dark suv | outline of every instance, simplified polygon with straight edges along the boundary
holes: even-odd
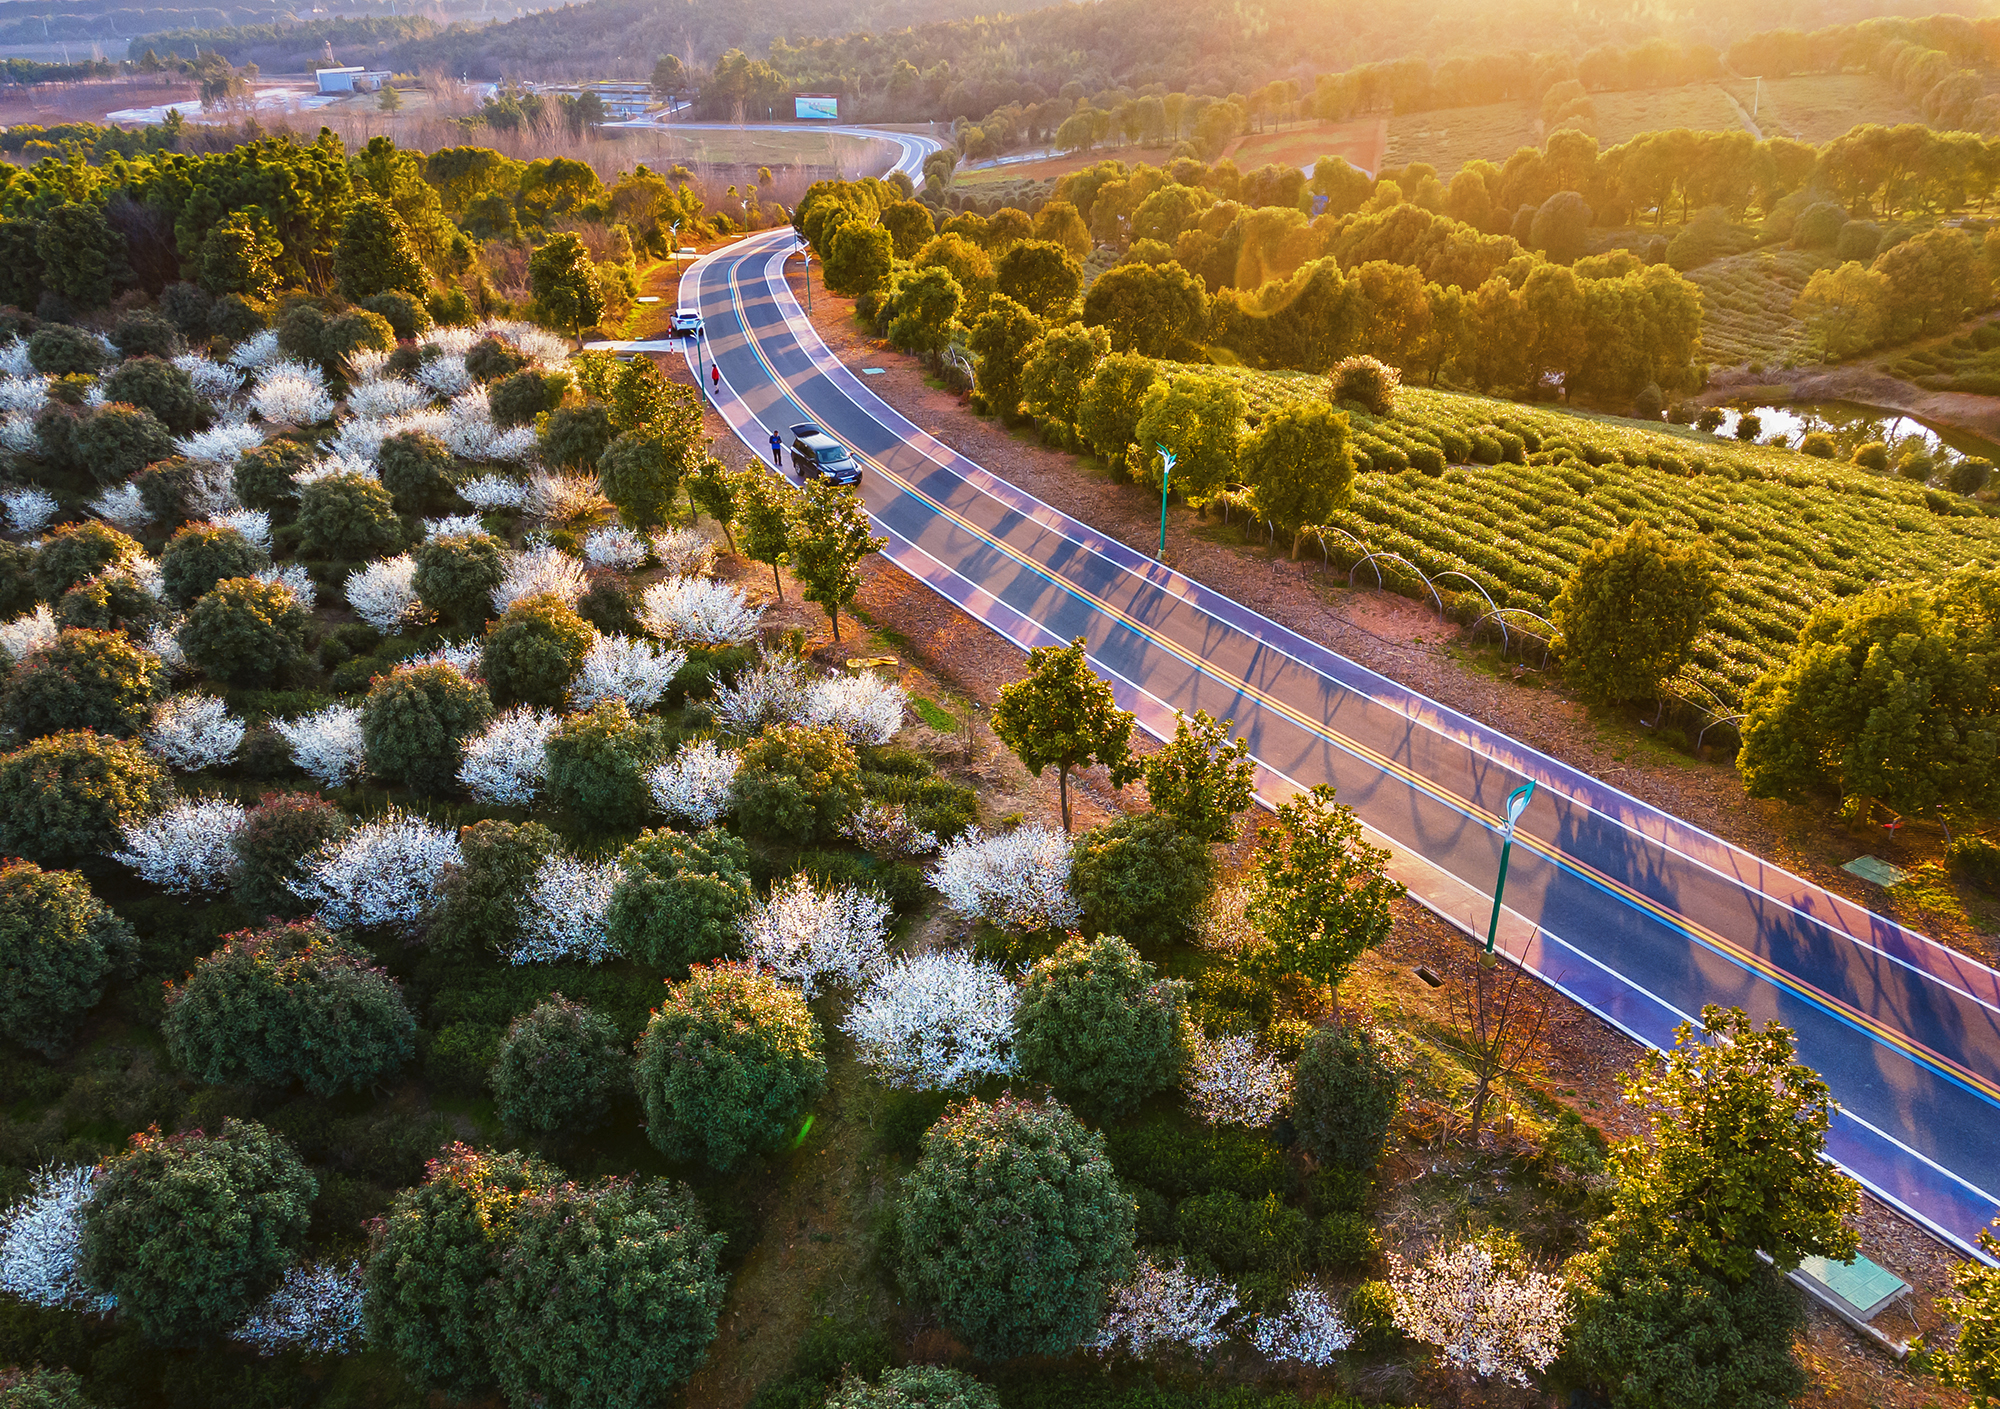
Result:
[[[857,485],[861,477],[861,469],[847,448],[813,422],[791,426],[790,460],[793,468],[800,479],[823,478],[840,485]]]

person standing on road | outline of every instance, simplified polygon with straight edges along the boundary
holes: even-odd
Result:
[[[782,435],[774,430],[770,437],[771,452],[774,467],[782,469]]]
[[[720,378],[719,367],[711,362],[710,369],[710,375],[712,395],[719,398],[719,390]]]

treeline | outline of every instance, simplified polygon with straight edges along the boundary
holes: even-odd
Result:
[[[329,45],[344,64],[356,53],[371,53],[405,41],[427,38],[441,30],[439,22],[426,16],[339,17],[300,23],[279,22],[218,28],[178,28],[145,34],[129,42],[128,51],[135,60],[146,54],[192,58],[203,52],[219,54],[238,66],[254,63],[266,70],[281,72],[300,71],[322,62]]]
[[[1991,132],[2000,126],[2000,100],[1988,98],[1986,76],[2000,56],[2000,20],[1944,14],[1918,18],[1882,17],[1851,25],[1832,25],[1807,33],[1791,29],[1756,34],[1731,45],[1727,55],[1732,68],[1743,74],[1773,78],[1796,74],[1865,69],[1893,82],[1933,125]]]

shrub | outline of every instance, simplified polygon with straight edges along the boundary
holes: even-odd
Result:
[[[560,708],[565,702],[568,688],[597,634],[568,603],[553,595],[535,595],[513,603],[488,630],[482,650],[482,672],[496,699],[503,704],[518,701],[544,708]]]
[[[185,610],[225,579],[253,577],[270,563],[267,555],[244,538],[237,529],[217,524],[194,524],[181,528],[169,540],[160,558],[162,584],[167,599]]]
[[[375,313],[360,307],[325,322],[318,339],[321,368],[329,377],[339,375],[355,353],[365,350],[388,352],[396,348],[395,332],[388,320]]]
[[[524,1202],[516,1215],[514,1242],[503,1252],[492,1291],[494,1368],[509,1402],[558,1409],[644,1409],[690,1377],[706,1357],[728,1283],[716,1262],[725,1238],[708,1233],[692,1190],[665,1181],[608,1179],[590,1190],[567,1184]]]
[[[150,411],[114,403],[101,406],[76,422],[71,434],[73,453],[79,465],[90,472],[101,485],[111,486],[125,482],[152,463],[170,458],[175,451],[168,430]]]
[[[527,369],[502,377],[490,386],[488,396],[491,417],[496,426],[505,428],[532,424],[541,413],[556,411],[569,385],[568,374]]]
[[[118,316],[109,337],[123,358],[130,359],[169,359],[184,350],[184,345],[174,324],[159,314],[145,310],[134,310]]]
[[[60,376],[98,373],[109,355],[96,337],[80,328],[63,324],[51,324],[41,328],[29,337],[27,347],[29,361],[36,371],[48,376]]]
[[[1296,1182],[1296,1170],[1285,1152],[1264,1132],[1239,1128],[1191,1126],[1173,1118],[1161,1117],[1117,1129],[1108,1136],[1111,1156],[1121,1175],[1174,1198],[1219,1189],[1257,1200],[1271,1193],[1290,1194]]]
[[[302,548],[307,552],[342,560],[360,560],[393,552],[403,541],[403,529],[395,514],[392,496],[384,485],[355,473],[342,473],[314,480],[301,489],[297,524]]]
[[[169,324],[186,338],[201,339],[210,336],[210,318],[214,300],[207,292],[194,283],[178,281],[165,286],[159,297],[159,311]]]
[[[265,582],[248,576],[223,580],[197,601],[177,637],[190,663],[209,678],[234,686],[267,686],[304,657],[310,618],[289,587],[280,582]]]
[[[701,1159],[717,1170],[730,1170],[749,1154],[780,1148],[802,1112],[816,1100],[825,1084],[826,1070],[818,1024],[802,996],[743,964],[696,968],[685,982],[672,985],[639,1041],[635,1075],[651,1142],[671,1159]]]
[[[1947,485],[1952,491],[1965,495],[1973,495],[1986,488],[1993,478],[1994,467],[1991,461],[1977,457],[1967,457],[1957,460],[1951,467],[1947,476]]]
[[[607,913],[607,927],[613,949],[628,958],[675,973],[728,954],[736,946],[737,922],[751,904],[750,856],[743,842],[724,831],[712,828],[693,835],[663,829],[644,832],[620,853],[621,874]]]
[[[314,919],[229,936],[178,985],[169,985],[163,1030],[170,1056],[181,1069],[206,1085],[250,1083],[279,1086],[295,1080],[320,1098],[362,1088],[398,1068],[413,1052],[414,1022],[394,981],[362,952],[342,944]]]
[[[1323,1216],[1314,1228],[1312,1240],[1315,1259],[1322,1270],[1345,1273],[1364,1267],[1373,1262],[1380,1250],[1380,1238],[1371,1220],[1362,1212],[1340,1211]]]
[[[455,1143],[429,1164],[423,1185],[399,1192],[387,1217],[377,1224],[368,1269],[366,1316],[371,1342],[387,1350],[414,1382],[460,1399],[486,1394],[491,1384],[490,1319],[484,1292],[515,1232],[517,1213],[523,1201],[559,1184],[561,1172],[523,1152],[476,1151]]]
[[[129,536],[102,522],[90,520],[58,525],[49,532],[35,553],[31,572],[35,593],[44,600],[54,602],[71,588],[116,565],[131,563],[141,555],[140,545]]]
[[[135,943],[129,928],[94,896],[84,877],[72,872],[47,872],[27,861],[12,860],[0,864],[0,969],[8,978],[0,988],[0,1026],[13,1040],[53,1057],[62,1051],[77,1023],[100,999],[106,979],[135,952]]]
[[[630,1089],[630,1070],[624,1044],[614,1023],[585,1005],[566,1000],[559,993],[513,1021],[499,1049],[491,1079],[500,1117],[510,1128],[545,1134],[560,1131],[587,1131],[602,1123],[620,1089]]]
[[[1093,941],[1074,937],[1032,968],[1024,980],[1016,1019],[1016,1044],[1023,1071],[1090,1113],[1110,1115],[1127,1109],[1143,1098],[1174,1083],[1185,1059],[1179,1027],[1184,984],[1156,979],[1154,969],[1123,939],[1110,935]]]
[[[1136,937],[1140,944],[1177,939],[1189,930],[1214,883],[1215,861],[1210,847],[1163,816],[1149,814],[1120,818],[1079,836],[1072,848],[1070,889],[1083,908],[1088,931]]]
[[[621,636],[639,638],[648,634],[638,615],[633,591],[613,575],[603,574],[595,577],[587,591],[576,601],[575,610],[603,636]]]
[[[450,952],[513,951],[520,937],[520,906],[541,864],[556,852],[557,836],[542,824],[483,820],[461,831],[459,839],[463,860],[444,877],[440,908],[427,940],[432,947]]]
[[[1328,397],[1337,405],[1343,402],[1357,403],[1374,416],[1386,416],[1392,411],[1400,385],[1400,374],[1393,368],[1370,356],[1350,356],[1335,364],[1327,374]]]
[[[360,300],[360,308],[380,317],[388,324],[395,339],[402,341],[412,340],[429,331],[434,323],[424,304],[403,289],[390,289],[370,295]]]
[[[1803,436],[1798,447],[1801,453],[1815,458],[1831,460],[1837,455],[1837,445],[1832,435],[1823,431],[1810,431]]]
[[[85,1281],[116,1298],[119,1314],[155,1343],[189,1344],[228,1328],[276,1283],[307,1231],[316,1181],[289,1146],[261,1125],[230,1119],[217,1137],[194,1133],[162,1138],[156,1131],[133,1136],[129,1149],[106,1165],[85,1215],[81,1255]]]
[[[96,1409],[95,1403],[84,1395],[83,1381],[66,1369],[46,1369],[38,1365],[27,1369],[0,1369],[0,1409]]]
[[[599,828],[609,830],[630,829],[644,824],[652,805],[648,775],[654,765],[664,760],[669,747],[665,726],[655,719],[634,720],[622,700],[611,700],[567,718],[547,743],[549,793],[554,801]]]
[[[835,728],[780,724],[766,728],[745,746],[734,789],[738,819],[745,833],[804,844],[814,840],[832,840],[862,798],[859,763],[852,745]]]
[[[436,438],[422,431],[406,431],[384,438],[378,453],[377,462],[381,483],[391,493],[397,510],[407,514],[418,514],[447,502],[452,493],[455,461],[449,449]]]
[[[11,671],[0,694],[0,718],[19,738],[30,739],[66,730],[89,730],[118,737],[130,737],[143,728],[161,691],[164,672],[157,658],[133,645],[124,635],[106,631],[66,629],[50,644]]]
[[[1836,257],[1843,263],[1852,261],[1866,264],[1872,261],[1881,248],[1883,232],[1879,226],[1870,221],[1850,220],[1841,227],[1834,242]]]
[[[618,510],[621,522],[632,528],[657,527],[664,522],[677,495],[684,467],[674,444],[664,437],[644,431],[629,431],[612,439],[596,464],[605,495]]]
[[[2000,845],[1984,835],[1967,834],[1953,838],[1946,850],[1946,860],[1952,875],[1992,889],[2000,889]]]
[[[362,728],[369,768],[377,775],[402,782],[421,793],[438,793],[454,785],[462,745],[492,718],[492,708],[486,689],[450,666],[439,664],[401,668],[375,682],[362,708]]]
[[[879,1382],[873,1385],[850,1375],[825,1402],[824,1409],[920,1409],[1002,1409],[999,1395],[990,1387],[960,1371],[943,1366],[914,1364],[883,1370]]]
[[[427,538],[415,551],[416,570],[413,583],[424,606],[442,618],[462,626],[481,625],[487,618],[491,593],[504,577],[503,545],[495,538],[482,532]]]
[[[1400,1333],[1395,1323],[1395,1292],[1386,1281],[1368,1280],[1358,1285],[1350,1295],[1345,1311],[1345,1318],[1355,1334],[1357,1348],[1368,1350],[1379,1349],[1399,1339]]]
[[[1846,210],[1835,202],[1817,202],[1799,214],[1793,225],[1790,237],[1790,245],[1796,249],[1828,249],[1835,246],[1844,227],[1849,223]]]
[[[65,592],[55,605],[55,619],[64,628],[105,631],[134,631],[148,624],[157,616],[159,605],[131,572],[118,570],[81,583]]]
[[[293,441],[280,440],[265,443],[244,452],[237,457],[232,472],[233,486],[238,497],[247,506],[269,512],[288,508],[295,493],[293,476],[312,461],[305,448]]]
[[[173,794],[167,774],[138,742],[110,739],[87,731],[49,735],[0,756],[0,854],[16,854],[37,862],[109,852],[121,844],[123,828],[162,809]]]
[[[497,337],[488,335],[472,345],[465,354],[466,369],[481,382],[490,382],[517,372],[529,365],[529,359]]]
[[[1880,442],[1871,442],[1858,445],[1852,453],[1851,463],[1884,474],[1889,468],[1888,450],[1886,445]]]
[[[1129,1273],[1134,1260],[1134,1207],[1105,1158],[1103,1141],[1057,1102],[1033,1103],[1006,1098],[991,1105],[972,1099],[953,1108],[924,1136],[922,1158],[903,1184],[898,1230],[901,1276],[914,1293],[937,1306],[945,1323],[982,1358],[997,1359],[1026,1354],[1066,1354],[1096,1330],[1111,1285]]]
[[[1321,1162],[1362,1170],[1373,1168],[1380,1155],[1401,1100],[1403,1080],[1400,1070],[1367,1030],[1359,1027],[1325,1027],[1318,1029],[1302,1051],[1296,1067],[1292,1120],[1302,1146]]]
[[[1228,1273],[1267,1272],[1295,1274],[1305,1267],[1311,1238],[1310,1224],[1304,1212],[1286,1205],[1274,1194],[1255,1201],[1224,1191],[1213,1191],[1184,1199],[1174,1211],[1175,1238],[1189,1254],[1201,1254]]]
[[[581,406],[560,407],[550,412],[539,436],[539,448],[543,459],[553,467],[576,469],[594,469],[612,439],[612,431],[608,410],[602,403],[592,402]]]
[[[125,404],[148,412],[173,435],[185,436],[206,427],[210,419],[209,403],[197,391],[189,372],[154,355],[129,359],[103,379],[102,388],[107,401]]]
[[[343,812],[312,792],[268,792],[247,814],[231,843],[236,857],[231,890],[238,904],[253,915],[296,916],[305,908],[290,885],[302,875],[301,862],[324,844],[343,836],[349,825]]]

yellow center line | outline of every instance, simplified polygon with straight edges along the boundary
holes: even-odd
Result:
[[[1500,828],[1499,816],[1271,695],[1247,680],[1220,674],[1204,660],[1085,587],[1062,578],[928,494],[865,451],[852,447],[854,455],[904,492],[1054,586],[1081,599],[1211,679],[1232,688],[1308,732],[1497,832]],[[1678,932],[1870,1034],[1891,1047],[2000,1104],[2000,1086],[1841,999],[1793,975],[1770,960],[1650,898],[1571,854],[1526,832],[1516,834],[1516,842],[1646,912]],[[729,278],[732,300],[748,344],[771,379],[804,414],[811,416],[773,365],[751,329],[733,262]]]

